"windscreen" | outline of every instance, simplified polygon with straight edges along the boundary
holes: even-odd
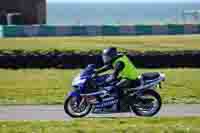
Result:
[[[82,71],[80,75],[81,77],[84,76],[89,76],[93,74],[94,72],[94,68],[93,68],[89,66],[87,67],[83,70]]]

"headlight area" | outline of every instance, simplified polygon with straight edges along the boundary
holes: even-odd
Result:
[[[160,77],[161,76],[163,80],[161,81],[165,81],[166,77],[166,75],[164,73],[160,73]]]
[[[85,83],[86,81],[86,79],[75,78],[72,83],[72,86],[79,86]]]

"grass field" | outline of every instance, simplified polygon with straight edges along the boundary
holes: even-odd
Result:
[[[102,118],[95,119],[91,118],[87,119],[80,119],[72,120],[71,122],[61,121],[0,121],[0,132],[3,133],[103,133],[101,132],[108,133],[199,133],[200,131],[200,118],[198,117],[184,117],[182,118],[106,118],[100,119]]]
[[[0,104],[62,104],[65,94],[71,90],[71,80],[80,70],[77,69],[73,70],[43,69],[41,70],[39,69],[24,69],[14,70],[0,69]],[[163,86],[163,89],[158,89],[162,96],[164,103],[200,103],[200,79],[199,77],[200,73],[200,69],[139,69],[140,73],[145,72],[150,72],[154,71],[163,72],[166,74],[167,79]]]
[[[100,37],[102,36],[96,37],[60,37],[38,38],[18,38],[0,39],[0,50],[16,50],[35,51],[39,50],[44,51],[61,50],[59,51],[69,51],[76,50],[76,52],[84,51],[99,50],[100,50],[106,47],[113,46],[123,49],[127,49],[132,50],[144,52],[145,51],[166,51],[187,50],[200,50],[200,35],[180,35],[178,36],[126,36]]]

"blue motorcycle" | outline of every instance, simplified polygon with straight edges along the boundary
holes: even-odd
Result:
[[[74,91],[70,92],[66,98],[64,104],[64,109],[66,113],[70,116],[75,118],[79,117],[83,117],[87,115],[94,110],[99,109],[111,108],[119,103],[119,99],[123,99],[129,107],[129,111],[134,113],[139,116],[152,116],[158,113],[160,109],[162,104],[160,95],[154,90],[158,87],[162,88],[161,87],[161,82],[165,80],[165,75],[161,73],[145,73],[139,76],[137,80],[141,83],[137,86],[134,86],[130,88],[123,89],[123,98],[120,98],[117,93],[110,93],[109,88],[112,88],[112,86],[115,82],[107,84],[105,79],[110,78],[108,74],[97,76],[95,74],[95,65],[90,64],[86,67],[80,74],[75,77],[72,83],[72,87],[74,88]]]

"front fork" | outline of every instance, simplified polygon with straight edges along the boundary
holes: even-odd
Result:
[[[84,102],[84,98],[82,98],[78,92],[74,91],[73,91],[69,93],[69,96],[72,97],[76,97],[77,99],[77,106],[81,106]]]
[[[80,93],[79,93],[75,91],[72,92],[71,93],[70,91],[69,96],[73,97],[77,97],[77,106],[80,107],[85,103],[83,102],[87,102],[88,104],[92,103],[91,104],[93,103],[92,100],[92,99],[96,98],[95,99],[97,98],[90,96],[92,97],[85,96],[81,96]]]

